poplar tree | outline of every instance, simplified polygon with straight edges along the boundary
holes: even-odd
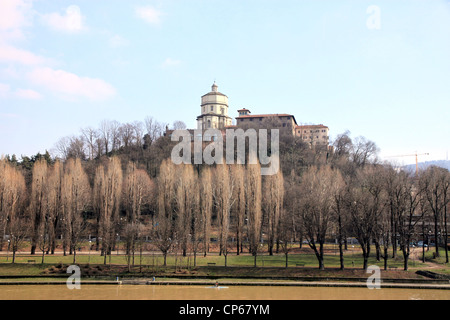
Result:
[[[268,248],[270,255],[273,255],[273,249],[274,245],[278,238],[279,226],[280,222],[280,218],[283,207],[284,193],[284,180],[283,175],[280,169],[277,174],[273,175],[265,176],[263,187],[263,203],[266,214],[267,222]]]
[[[201,170],[199,189],[200,198],[201,226],[201,230],[203,241],[203,246],[204,256],[206,256],[209,249],[209,241],[211,229],[211,221],[213,201],[212,180],[212,174],[210,166],[206,166]]]
[[[131,260],[134,266],[134,258],[137,241],[141,244],[140,239],[140,231],[142,228],[141,221],[141,213],[144,206],[149,204],[151,200],[151,193],[153,190],[153,183],[145,170],[139,169],[137,168],[135,162],[128,162],[124,181],[122,199],[126,214],[126,225],[125,229],[126,247],[126,252],[129,271],[130,269]]]
[[[8,233],[9,249],[13,252],[12,263],[15,263],[15,256],[29,229],[29,224],[25,213],[26,189],[24,176],[22,174],[16,167],[12,166],[4,160],[0,159],[0,210],[3,235],[1,239],[5,238]]]
[[[248,164],[246,172],[246,188],[247,210],[247,231],[249,243],[249,250],[254,257],[254,265],[256,268],[257,260],[257,254],[258,254],[261,237],[262,212],[261,205],[262,196],[261,181],[261,172],[259,164]]]
[[[63,225],[65,241],[69,246],[70,253],[73,253],[73,263],[76,263],[76,257],[77,247],[86,224],[83,215],[91,200],[91,190],[87,176],[81,164],[81,160],[78,158],[74,159],[72,158],[66,161],[62,183],[62,201],[64,222]]]
[[[35,255],[37,246],[41,243],[41,247],[45,247],[48,236],[48,231],[46,217],[47,219],[47,202],[48,192],[47,176],[48,166],[46,160],[39,160],[34,163],[32,171],[32,179],[30,201],[29,209],[32,227],[31,242],[31,254]]]
[[[116,237],[118,229],[118,222],[122,185],[122,171],[120,159],[116,157],[112,157],[108,161],[106,168],[102,165],[99,165],[96,171],[94,183],[94,198],[95,206],[99,219],[99,234],[102,239],[102,253],[104,256],[104,264],[106,264],[106,256],[111,254],[111,252],[115,246]]]

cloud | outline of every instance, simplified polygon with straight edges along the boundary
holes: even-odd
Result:
[[[55,70],[48,67],[38,67],[27,74],[28,79],[34,83],[46,88],[53,92],[61,94],[66,98],[72,99],[80,97],[95,101],[106,100],[112,97],[116,94],[116,91],[112,85],[100,79],[85,77],[81,77],[75,74],[62,70]]]
[[[7,84],[0,83],[0,98],[17,98],[31,100],[38,100],[42,98],[41,94],[33,90],[29,89],[17,89],[14,91],[12,91],[10,86],[11,85]]]
[[[86,19],[82,15],[79,7],[75,5],[70,5],[65,11],[64,16],[59,13],[51,13],[42,15],[41,18],[42,22],[47,25],[53,29],[60,31],[72,33],[77,33],[85,29],[84,20]]]
[[[160,24],[161,20],[162,12],[150,6],[146,6],[142,7],[137,7],[135,11],[135,12],[137,16],[138,17],[142,19],[146,22],[150,24],[156,25]]]
[[[24,37],[22,30],[22,28],[31,24],[31,0],[2,0],[0,3],[0,42],[4,42],[8,40],[14,40],[23,39]]]
[[[170,58],[168,58],[164,61],[162,66],[165,67],[171,67],[179,65],[181,62],[180,60],[176,60],[169,57]]]
[[[39,56],[29,51],[21,49],[8,45],[0,45],[0,62],[15,63],[19,63],[25,65],[37,65],[42,64],[48,61],[46,58]]]
[[[32,0],[0,0],[0,64],[6,64],[8,69],[3,69],[2,73],[6,80],[13,78],[17,81],[26,81],[47,91],[72,101],[78,98],[83,98],[96,101],[111,98],[116,94],[115,88],[104,80],[82,76],[62,70],[56,70],[51,67],[55,65],[53,60],[39,55],[18,46],[12,41],[25,39],[23,28],[32,25],[32,15],[39,16],[43,23],[56,30],[71,33],[75,33],[85,30],[84,18],[78,6],[69,6],[63,14],[58,13],[40,14],[32,10]],[[31,89],[11,88],[10,84],[0,83],[0,99],[21,99],[38,100],[44,98],[41,93]],[[125,45],[125,39],[118,36],[112,39],[112,46]]]
[[[30,100],[40,100],[42,97],[43,96],[39,93],[33,90],[29,89],[17,89],[14,94],[17,97]]]

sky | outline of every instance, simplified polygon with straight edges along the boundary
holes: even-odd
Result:
[[[80,134],[80,128],[91,127],[98,128],[101,120],[115,120],[121,123],[141,121],[150,116],[161,122],[184,121],[189,128],[196,128],[196,118],[200,113],[201,96],[209,92],[214,81],[229,99],[229,115],[235,119],[239,108],[249,108],[253,114],[282,113],[294,114],[298,124],[323,124],[329,127],[331,139],[348,130],[353,138],[361,136],[375,142],[380,149],[380,158],[407,164],[415,162],[414,153],[429,153],[419,156],[419,161],[446,160],[450,146],[450,0],[189,0],[0,0],[0,154],[31,155],[53,149],[59,138]]]

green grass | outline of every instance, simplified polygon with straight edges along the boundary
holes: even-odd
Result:
[[[45,275],[47,270],[57,265],[73,265],[73,255],[64,256],[60,253],[55,255],[45,255],[44,264],[41,264],[42,257],[39,253],[35,255],[21,253],[16,256],[16,264],[11,264],[12,257],[9,253],[8,260],[5,254],[0,255],[0,275],[30,276]],[[289,254],[289,267],[295,267],[300,264],[306,268],[318,268],[318,261],[311,249],[303,247],[302,252]],[[257,255],[257,267],[268,267],[285,268],[285,255],[280,253],[270,256],[265,252]],[[175,265],[180,269],[192,269],[194,265],[194,258],[192,253],[184,258],[179,254],[170,254],[167,258],[167,270],[174,270]],[[227,267],[254,267],[254,257],[247,253],[239,255],[234,252],[228,254]],[[363,259],[359,247],[356,246],[345,252],[344,263],[346,268],[352,268],[363,269]],[[159,253],[143,255],[142,263],[146,272],[163,271],[163,256]],[[89,254],[86,250],[77,255],[77,265],[94,265],[103,266],[104,258],[98,251],[93,251]],[[213,262],[217,268],[225,265],[224,255],[220,256],[216,253],[211,253],[205,257],[201,254],[197,254],[197,266],[206,267]],[[324,259],[325,269],[336,269],[340,267],[340,258],[335,246],[326,245],[327,253]],[[445,264],[445,252],[441,250],[441,257],[433,260],[433,249],[425,253],[427,260],[439,264],[443,268],[438,268],[435,272],[450,274],[450,267]],[[107,265],[126,266],[127,262],[126,256],[114,253],[106,258]],[[389,256],[388,266],[403,270],[403,256],[399,250],[396,260],[391,258],[392,252]],[[411,259],[409,264],[410,272],[428,267],[419,260]],[[368,264],[378,266],[383,269],[384,260],[375,261],[375,248],[373,248]],[[140,256],[136,253],[134,263],[136,271],[140,264]],[[414,257],[421,258],[421,252]],[[34,263],[28,263],[28,260],[34,260]]]

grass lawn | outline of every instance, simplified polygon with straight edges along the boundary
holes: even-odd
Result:
[[[166,272],[180,272],[187,269],[189,274],[205,274],[213,275],[218,272],[218,275],[232,274],[239,277],[239,271],[244,277],[252,274],[266,276],[272,274],[277,275],[285,273],[292,274],[295,269],[297,273],[303,269],[314,270],[318,268],[317,258],[309,247],[303,245],[303,248],[295,248],[288,256],[289,272],[285,267],[285,255],[280,253],[271,256],[266,253],[262,253],[257,256],[257,268],[249,268],[254,266],[254,257],[247,253],[238,255],[234,252],[228,254],[227,263],[228,268],[224,268],[225,258],[216,252],[210,253],[205,257],[201,254],[197,254],[196,265],[200,271],[191,272],[194,268],[194,258],[192,253],[184,257],[180,254],[170,254],[167,258],[167,267],[163,268],[163,257],[159,252],[145,253],[140,260],[139,254],[135,254],[133,272],[140,272],[162,274]],[[53,255],[45,255],[43,264],[41,264],[42,254],[31,255],[25,252],[17,254],[15,264],[11,263],[12,258],[11,254],[7,255],[3,252],[0,256],[0,276],[44,276],[63,273],[62,266],[67,266],[73,264],[73,255],[64,256],[60,253]],[[84,250],[77,254],[77,264],[85,266],[85,272],[92,276],[114,274],[126,272],[127,259],[125,255],[114,252],[108,259],[105,267],[104,258],[99,252]],[[399,250],[396,259],[388,259],[388,265],[395,277],[395,272],[403,277],[408,276],[413,277],[416,270],[430,268],[429,261],[433,264],[434,272],[450,274],[450,268],[445,262],[445,253],[442,249],[441,257],[433,260],[433,249],[426,252],[427,264],[421,262],[421,249],[416,249],[413,255],[414,259],[410,259],[409,270],[406,275],[401,274],[403,267],[403,256]],[[339,255],[334,245],[327,245],[324,259],[325,271],[314,271],[321,276],[329,276],[346,277],[347,273],[339,270],[340,264]],[[344,257],[345,269],[358,270],[362,272],[363,261],[360,249],[355,246],[346,251]],[[375,249],[374,247],[368,265],[376,265],[383,269],[384,261],[377,261],[375,257]],[[142,269],[138,268],[142,264]]]

